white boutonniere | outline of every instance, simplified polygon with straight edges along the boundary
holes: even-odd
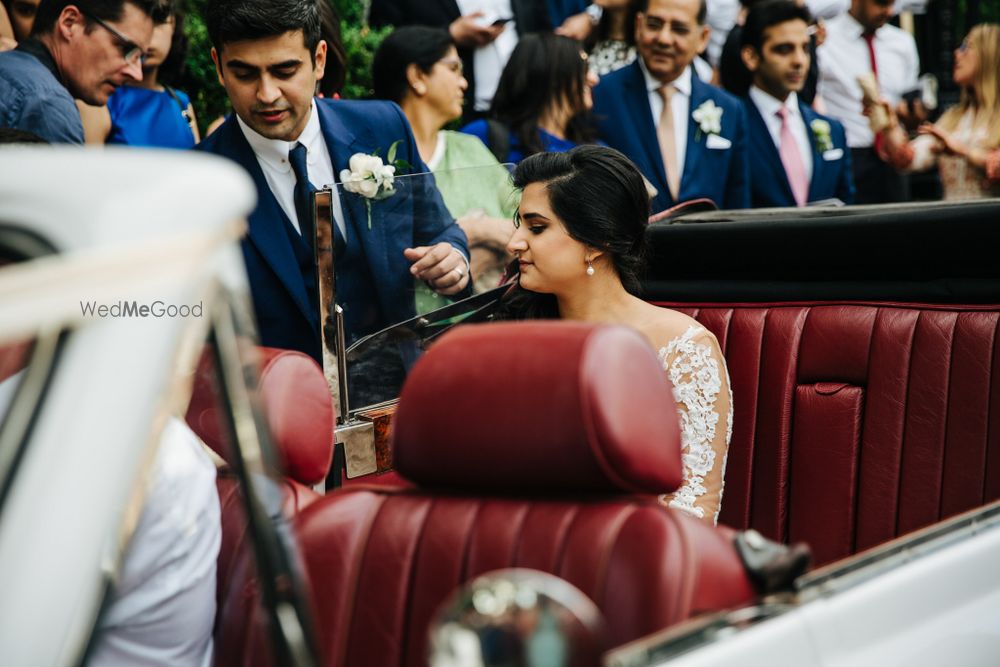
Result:
[[[703,103],[693,112],[692,117],[698,124],[698,129],[695,139],[699,141],[702,135],[717,135],[721,133],[721,121],[723,114],[723,109],[719,107],[712,100],[708,100]]]
[[[831,134],[831,128],[830,123],[822,119],[815,119],[809,124],[815,139],[818,152],[822,153],[832,149],[833,145]]]
[[[395,175],[397,170],[409,169],[409,165],[405,161],[395,159],[397,148],[401,140],[397,140],[390,146],[386,160],[389,164],[384,163],[376,150],[372,154],[356,153],[349,158],[349,169],[345,169],[340,172],[340,180],[345,191],[362,196],[365,200],[367,214],[368,228],[371,229],[371,209],[372,201],[379,201],[395,194]]]

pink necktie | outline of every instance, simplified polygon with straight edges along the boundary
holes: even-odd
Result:
[[[809,185],[806,175],[805,167],[788,119],[789,113],[787,107],[783,107],[776,113],[781,120],[780,141],[780,157],[786,173],[797,206],[804,206],[807,201]]]

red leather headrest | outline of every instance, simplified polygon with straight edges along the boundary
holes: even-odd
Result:
[[[259,399],[280,457],[284,474],[302,484],[313,485],[324,479],[330,468],[334,442],[334,416],[331,396],[323,372],[312,358],[299,352],[269,348],[258,348],[260,360]],[[212,377],[212,364],[207,353],[199,366],[186,418],[188,423],[204,442],[224,459],[228,460],[228,445],[220,419],[218,395]]]
[[[534,322],[465,326],[445,336],[415,364],[403,388],[393,427],[393,459],[399,473],[420,485],[506,493],[627,492],[662,493],[676,490],[682,478],[678,417],[669,381],[653,350],[637,332],[624,327],[565,322]]]

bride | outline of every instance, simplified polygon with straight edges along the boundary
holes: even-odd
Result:
[[[732,427],[732,400],[725,360],[715,336],[688,315],[649,304],[637,297],[650,202],[641,174],[624,155],[608,147],[583,145],[564,153],[539,153],[523,160],[514,171],[514,185],[523,192],[514,223],[516,229],[506,248],[518,258],[519,284],[507,307],[514,317],[545,317],[629,325],[643,334],[657,353],[672,384],[681,426],[684,479],[681,488],[662,499],[668,505],[716,524],[721,504],[726,458]]]

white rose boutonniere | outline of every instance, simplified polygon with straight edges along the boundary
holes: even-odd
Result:
[[[815,119],[809,124],[815,139],[818,152],[822,153],[832,149],[833,145],[831,134],[831,128],[830,123],[822,119]]]
[[[693,112],[692,117],[698,124],[698,129],[695,139],[699,141],[702,135],[709,135],[713,134],[717,135],[721,133],[721,121],[723,114],[723,109],[719,107],[712,100],[708,100],[703,103]]]
[[[405,161],[394,159],[400,139],[390,146],[386,161],[390,164],[385,164],[378,154],[378,150],[371,154],[355,153],[349,160],[349,169],[345,169],[340,172],[340,180],[345,191],[359,195],[365,199],[368,226],[371,230],[371,202],[385,199],[395,194],[395,175],[397,170],[409,169],[409,165]]]

